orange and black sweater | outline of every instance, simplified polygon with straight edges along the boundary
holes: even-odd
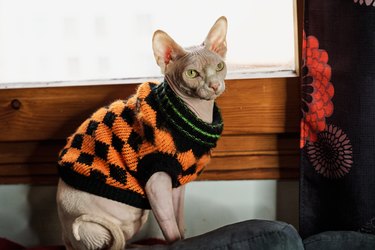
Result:
[[[78,189],[137,207],[145,209],[150,208],[144,189],[145,184],[152,174],[159,171],[167,172],[171,176],[173,187],[177,187],[193,180],[201,173],[210,160],[210,150],[215,147],[223,129],[223,125],[220,112],[215,104],[214,109],[213,122],[209,124],[201,120],[186,107],[181,99],[177,97],[166,82],[159,84],[146,82],[140,85],[135,95],[125,101],[119,100],[97,111],[79,127],[75,133],[67,139],[67,144],[59,154],[58,168],[60,176],[64,182]]]

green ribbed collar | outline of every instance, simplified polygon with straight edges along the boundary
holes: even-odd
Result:
[[[223,130],[223,121],[220,111],[215,102],[213,113],[213,123],[208,123],[202,120],[194,114],[174,92],[170,87],[166,81],[164,81],[156,86],[153,90],[157,101],[159,110],[170,125],[180,132],[184,136],[204,146],[212,148],[216,146],[216,142],[220,137]]]

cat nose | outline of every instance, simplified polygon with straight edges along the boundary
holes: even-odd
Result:
[[[210,83],[209,86],[211,88],[216,92],[217,91],[219,87],[219,83]]]

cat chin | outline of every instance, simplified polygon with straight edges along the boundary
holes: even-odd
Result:
[[[210,101],[212,101],[216,99],[216,94],[215,96],[207,97],[200,97],[201,100]]]
[[[197,97],[202,100],[211,101],[216,99],[221,93],[211,93],[207,94],[207,93],[205,94],[197,94]]]

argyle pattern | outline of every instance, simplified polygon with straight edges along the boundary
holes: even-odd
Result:
[[[210,153],[222,133],[223,127],[221,115],[215,104],[213,124],[205,123],[193,114],[174,93],[165,82],[158,84],[148,82],[140,85],[135,95],[126,100],[118,100],[106,107],[101,108],[97,111],[79,127],[75,133],[67,139],[67,143],[59,155],[58,167],[60,175],[64,182],[78,189],[141,208],[151,208],[145,194],[144,185],[154,172],[165,171],[171,176],[173,187],[177,187],[196,179],[210,160]]]

